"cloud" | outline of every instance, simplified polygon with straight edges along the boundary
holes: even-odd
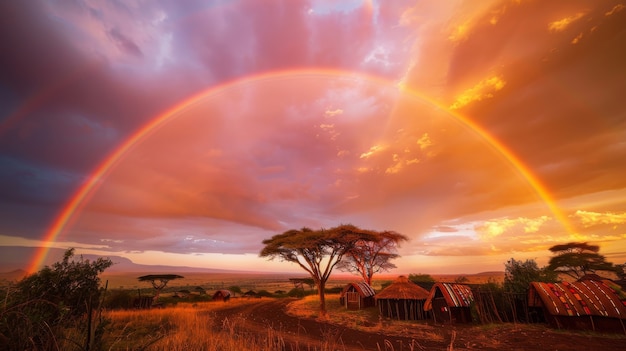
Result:
[[[502,90],[507,83],[500,77],[495,76],[482,80],[473,87],[466,90],[458,96],[457,95],[455,102],[449,108],[453,110],[459,109],[471,103],[491,98],[494,96],[494,93]]]
[[[621,240],[625,162],[623,100],[619,92],[626,91],[623,46],[624,6],[620,1],[518,2],[504,1],[454,2],[385,1],[381,2],[254,1],[190,2],[0,2],[0,160],[0,231],[29,238],[42,237],[68,200],[121,145],[150,122],[193,97],[203,96],[145,135],[104,173],[59,238],[68,242],[107,246],[109,250],[234,253],[257,252],[262,238],[295,226],[325,227],[349,222],[369,228],[398,230],[413,239],[403,250],[428,255],[497,255],[536,252],[561,241],[579,238],[616,243],[614,251],[623,252]],[[577,236],[566,232],[539,195],[550,198],[568,214]],[[514,163],[480,135],[486,132],[518,158]],[[527,170],[543,188],[543,195],[525,175]]]
[[[574,22],[582,18],[585,14],[584,12],[580,12],[575,14],[550,23],[549,22],[548,28],[550,31],[555,32],[559,32],[563,31],[567,28]]]
[[[521,228],[526,233],[535,233],[539,231],[544,223],[551,219],[546,216],[542,216],[538,218],[523,218],[521,217],[513,219],[505,218],[487,221],[477,227],[476,229],[480,235],[488,239],[492,239],[501,235],[515,228]]]
[[[581,210],[577,210],[571,217],[578,219],[586,228],[598,225],[606,224],[617,225],[622,224],[626,224],[626,212],[622,213],[613,213],[609,212],[601,213]]]

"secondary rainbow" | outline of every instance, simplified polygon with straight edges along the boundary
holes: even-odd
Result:
[[[162,126],[169,120],[202,99],[218,94],[245,83],[253,83],[267,80],[291,78],[302,76],[307,77],[318,76],[339,79],[359,79],[389,86],[396,84],[386,78],[350,71],[331,69],[320,69],[306,68],[277,71],[271,71],[226,82],[202,91],[190,97],[162,113],[140,128],[102,162],[91,174],[62,209],[43,238],[45,244],[36,252],[28,268],[28,272],[35,272],[42,266],[45,261],[50,244],[55,241],[63,230],[72,220],[75,214],[87,201],[101,183],[124,155],[128,152],[141,140],[145,138]],[[414,90],[401,86],[401,91],[425,101],[443,110],[479,135],[488,144],[507,160],[520,174],[548,207],[558,221],[562,224],[569,234],[574,234],[569,222],[548,191],[521,160],[502,143],[473,121]]]

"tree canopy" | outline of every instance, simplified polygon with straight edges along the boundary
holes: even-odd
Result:
[[[263,240],[264,247],[260,253],[260,257],[266,257],[270,259],[278,258],[280,260],[297,264],[309,274],[317,286],[320,299],[320,312],[322,316],[326,315],[326,310],[324,289],[333,269],[343,259],[345,254],[354,247],[359,240],[375,240],[375,236],[370,232],[349,224],[327,229],[313,230],[306,227],[298,230],[294,229],[275,235],[269,239]]]
[[[157,301],[159,297],[161,290],[166,287],[169,281],[177,279],[185,278],[183,276],[174,274],[157,274],[155,275],[147,275],[139,277],[138,278],[139,281],[149,281],[152,285],[155,290],[155,295],[154,300]]]
[[[616,270],[612,263],[606,261],[605,257],[599,254],[599,246],[595,245],[591,245],[585,242],[571,242],[566,244],[554,245],[548,249],[555,255],[549,260],[548,268],[556,272],[565,274],[575,279],[580,279],[585,275],[599,271],[614,272],[615,274]]]
[[[418,283],[433,283],[437,281],[430,275],[428,274],[418,273],[416,274],[409,274],[408,278],[411,282]]]
[[[503,289],[506,291],[520,294],[527,293],[531,282],[556,282],[558,278],[555,272],[546,268],[539,268],[535,260],[529,259],[522,261],[511,258],[510,260],[505,263],[505,273]]]
[[[371,285],[374,274],[396,268],[395,264],[389,261],[398,257],[397,248],[400,242],[408,240],[406,236],[392,231],[384,231],[380,232],[372,231],[367,231],[367,236],[363,239],[357,241],[351,249],[347,251],[344,258],[339,262],[337,266],[339,270],[355,273],[360,276],[366,282]]]

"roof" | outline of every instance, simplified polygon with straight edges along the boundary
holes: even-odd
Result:
[[[462,284],[437,282],[439,283],[434,284],[423,309],[427,311],[432,309],[432,300],[437,294],[438,290],[444,298],[448,306],[453,307],[469,307],[474,300],[474,297],[471,289],[468,285]]]
[[[536,294],[541,300],[544,306],[551,315],[570,316],[596,316],[613,317],[622,319],[626,319],[626,299],[620,299],[620,292],[624,296],[619,286],[607,280],[585,280],[576,282],[548,283],[532,282],[530,294]],[[534,305],[535,301],[531,298],[529,303]]]
[[[428,291],[424,289],[412,282],[408,280],[407,276],[400,276],[390,285],[376,295],[376,299],[394,299],[417,300],[425,300],[428,296]]]
[[[354,287],[355,289],[361,296],[366,297],[374,296],[375,295],[375,291],[374,290],[370,285],[363,281],[364,282],[353,283],[355,282],[348,283],[344,288],[341,294],[344,295],[348,291],[350,287]]]

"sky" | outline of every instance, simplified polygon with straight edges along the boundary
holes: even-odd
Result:
[[[264,240],[294,228],[322,229],[349,223],[365,229],[396,231],[410,238],[400,246],[395,273],[472,273],[503,270],[507,259],[535,259],[541,267],[549,261],[551,245],[580,241],[596,244],[611,263],[626,263],[626,16],[625,1],[542,1],[268,0],[42,1],[0,1],[0,253],[0,268],[37,269],[50,260],[47,248],[75,248],[77,253],[124,257],[136,263],[275,272],[302,272],[296,265],[258,257]]]

